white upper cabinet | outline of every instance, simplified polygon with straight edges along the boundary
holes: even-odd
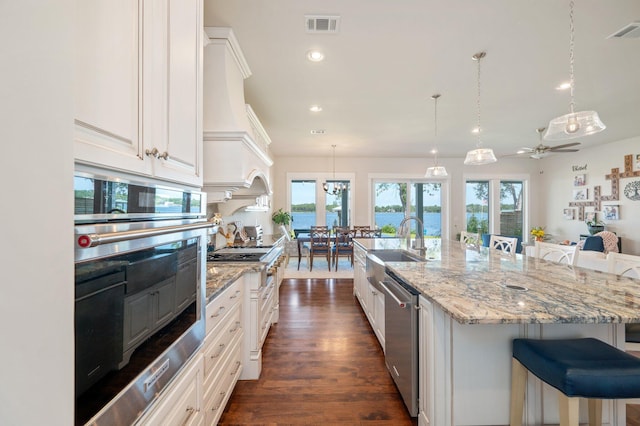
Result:
[[[76,71],[75,160],[79,163],[200,187],[202,183],[202,0],[140,0],[136,2],[119,0],[78,1]]]

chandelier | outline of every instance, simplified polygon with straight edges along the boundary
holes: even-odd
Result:
[[[570,81],[570,99],[569,114],[558,117],[551,120],[544,138],[546,140],[566,140],[594,134],[603,131],[606,127],[601,121],[597,112],[593,111],[588,111],[574,112],[574,88],[575,84],[574,69],[574,19],[573,15],[574,7],[574,1],[570,0],[570,32],[569,55]]]
[[[480,60],[486,56],[486,52],[479,52],[472,56],[473,60],[477,61],[477,129],[478,139],[476,149],[467,152],[464,162],[465,165],[482,165],[492,163],[497,161],[494,153],[492,149],[482,147],[480,118],[481,116],[480,89]]]
[[[347,185],[343,182],[335,182],[335,151],[336,145],[334,144],[332,145],[333,151],[333,180],[332,184],[334,188],[330,189],[330,184],[326,180],[323,184],[323,189],[326,193],[336,195],[340,194],[343,191],[347,189]]]
[[[425,175],[425,177],[444,177],[448,175],[445,167],[441,166],[438,166],[438,162],[437,157],[438,153],[437,146],[431,151],[434,155],[434,166],[427,168]],[[431,95],[434,100],[434,140],[437,144],[437,104],[438,98],[442,95],[438,94]]]

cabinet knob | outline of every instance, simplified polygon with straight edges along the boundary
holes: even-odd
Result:
[[[168,160],[169,158],[169,153],[166,151],[162,153],[156,148],[154,147],[154,148],[145,150],[145,154],[148,156],[151,156],[157,159],[161,159]]]

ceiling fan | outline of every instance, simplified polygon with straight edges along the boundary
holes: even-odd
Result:
[[[579,149],[566,149],[573,146],[581,145],[577,142],[576,142],[554,146],[553,147],[545,145],[542,142],[543,133],[546,129],[544,127],[536,129],[539,135],[540,142],[537,146],[532,148],[524,147],[517,151],[517,154],[527,154],[530,158],[539,159],[546,157],[549,153],[554,152],[577,152]]]

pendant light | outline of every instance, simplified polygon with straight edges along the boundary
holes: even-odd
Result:
[[[434,140],[436,144],[436,148],[432,152],[434,155],[434,166],[427,168],[425,175],[425,177],[444,177],[448,175],[446,168],[442,166],[438,166],[437,155],[438,155],[437,144],[437,101],[441,95],[439,94],[432,95],[432,99],[434,99]]]
[[[566,140],[591,135],[603,131],[606,127],[600,119],[597,112],[593,111],[588,111],[574,112],[574,90],[575,86],[574,67],[574,18],[573,14],[574,10],[574,1],[570,0],[570,33],[569,56],[570,80],[570,103],[569,114],[558,117],[551,120],[544,138],[546,140]]]
[[[336,145],[334,144],[332,145],[333,151],[333,189],[330,189],[329,183],[325,181],[323,184],[323,190],[327,193],[335,195],[339,194],[343,191],[347,189],[347,185],[344,183],[335,181],[335,151]]]
[[[478,139],[476,149],[467,152],[464,162],[465,165],[482,165],[492,163],[498,161],[492,149],[482,147],[480,118],[481,116],[480,89],[480,60],[486,56],[486,52],[480,52],[473,55],[473,60],[477,61],[477,129]]]

